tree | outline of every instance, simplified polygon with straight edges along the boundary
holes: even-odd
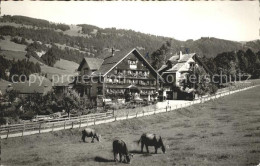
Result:
[[[186,76],[185,79],[181,80],[181,82],[183,89],[179,89],[182,91],[186,91],[191,90],[193,91],[193,93],[200,95],[210,94],[214,94],[217,90],[217,86],[213,83],[211,82],[210,77],[204,69],[204,68],[199,66],[195,66]]]
[[[165,45],[164,43],[158,50],[157,50],[151,54],[151,61],[152,59],[151,65],[152,65],[154,69],[158,70],[166,61],[166,53],[170,50],[171,44],[168,40]]]
[[[80,107],[80,97],[74,92],[76,91],[70,90],[68,93],[64,94],[64,95],[60,101],[61,102],[59,102],[63,109],[67,112],[68,116],[69,118],[70,116],[70,114],[73,109],[79,109]]]

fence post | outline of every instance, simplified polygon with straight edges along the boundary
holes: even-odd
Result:
[[[6,139],[7,139],[9,135],[9,132],[10,128],[9,130],[8,128],[7,133]]]
[[[39,123],[39,133],[41,133],[41,123]]]
[[[136,112],[136,117],[137,119],[138,112]]]
[[[113,108],[113,118],[115,115],[115,108]]]
[[[72,130],[73,128],[74,122],[72,120]]]
[[[81,122],[82,124],[81,119],[81,118],[80,116],[80,120],[79,129],[81,126]]]
[[[166,113],[167,111],[167,105],[166,107]]]
[[[94,126],[96,123],[96,116],[94,119]]]
[[[117,116],[115,116],[115,121],[117,121]]]
[[[143,111],[143,117],[144,115],[144,109]]]
[[[64,130],[66,126],[66,119],[64,122]]]
[[[54,122],[52,125],[52,133],[54,130]]]
[[[128,112],[126,118],[127,120],[128,118]]]
[[[24,122],[22,133],[22,137],[24,134],[25,128],[25,124]]]

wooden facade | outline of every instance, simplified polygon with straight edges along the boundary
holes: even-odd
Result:
[[[133,49],[129,51],[125,51],[111,52],[108,56],[103,59],[85,58],[82,62],[78,70],[79,74],[78,82],[76,83],[76,87],[81,96],[90,99],[95,100],[99,95],[106,99],[126,99],[126,101],[133,99],[138,99],[142,100],[145,99],[150,100],[156,97],[159,84],[158,83],[158,79],[162,79],[159,75],[147,61],[136,49]]]

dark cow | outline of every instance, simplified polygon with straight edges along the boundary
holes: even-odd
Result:
[[[154,146],[155,148],[155,153],[157,153],[157,149],[161,147],[161,148],[164,154],[166,150],[163,142],[161,136],[157,136],[156,134],[151,134],[146,133],[142,134],[142,135],[139,141],[138,140],[138,145],[141,141],[141,152],[143,152],[143,148],[145,144],[147,152],[148,154],[149,152],[148,146]]]
[[[125,142],[122,140],[114,140],[113,143],[113,149],[114,157],[114,161],[118,161],[117,156],[118,156],[119,153],[120,160],[119,161],[122,162],[122,157],[123,155],[126,163],[130,163],[130,161],[133,156],[133,155],[129,153]]]
[[[98,135],[94,129],[88,128],[84,128],[86,129],[82,130],[82,139],[84,143],[85,141],[85,137],[91,137],[92,139],[92,141],[91,141],[93,144],[95,137],[97,141],[100,141],[101,135]]]

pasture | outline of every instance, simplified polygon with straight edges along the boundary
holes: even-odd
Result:
[[[129,151],[135,155],[131,163],[132,166],[152,165],[156,166],[187,165],[254,165],[260,164],[260,105],[259,101],[260,97],[260,86],[254,88],[202,104],[195,105],[187,108],[140,118],[93,126],[98,132],[102,134],[101,142],[91,143],[91,139],[87,138],[85,144],[81,140],[81,129],[75,129],[15,138],[3,139],[1,146],[1,157],[3,165],[104,165],[126,165],[121,163],[115,164],[113,161],[112,146],[112,142],[116,137],[121,138],[127,143]],[[167,149],[165,154],[159,149],[158,154],[154,154],[154,147],[149,147],[150,154],[145,153],[141,154],[137,142],[143,132],[155,133],[162,136]]]

